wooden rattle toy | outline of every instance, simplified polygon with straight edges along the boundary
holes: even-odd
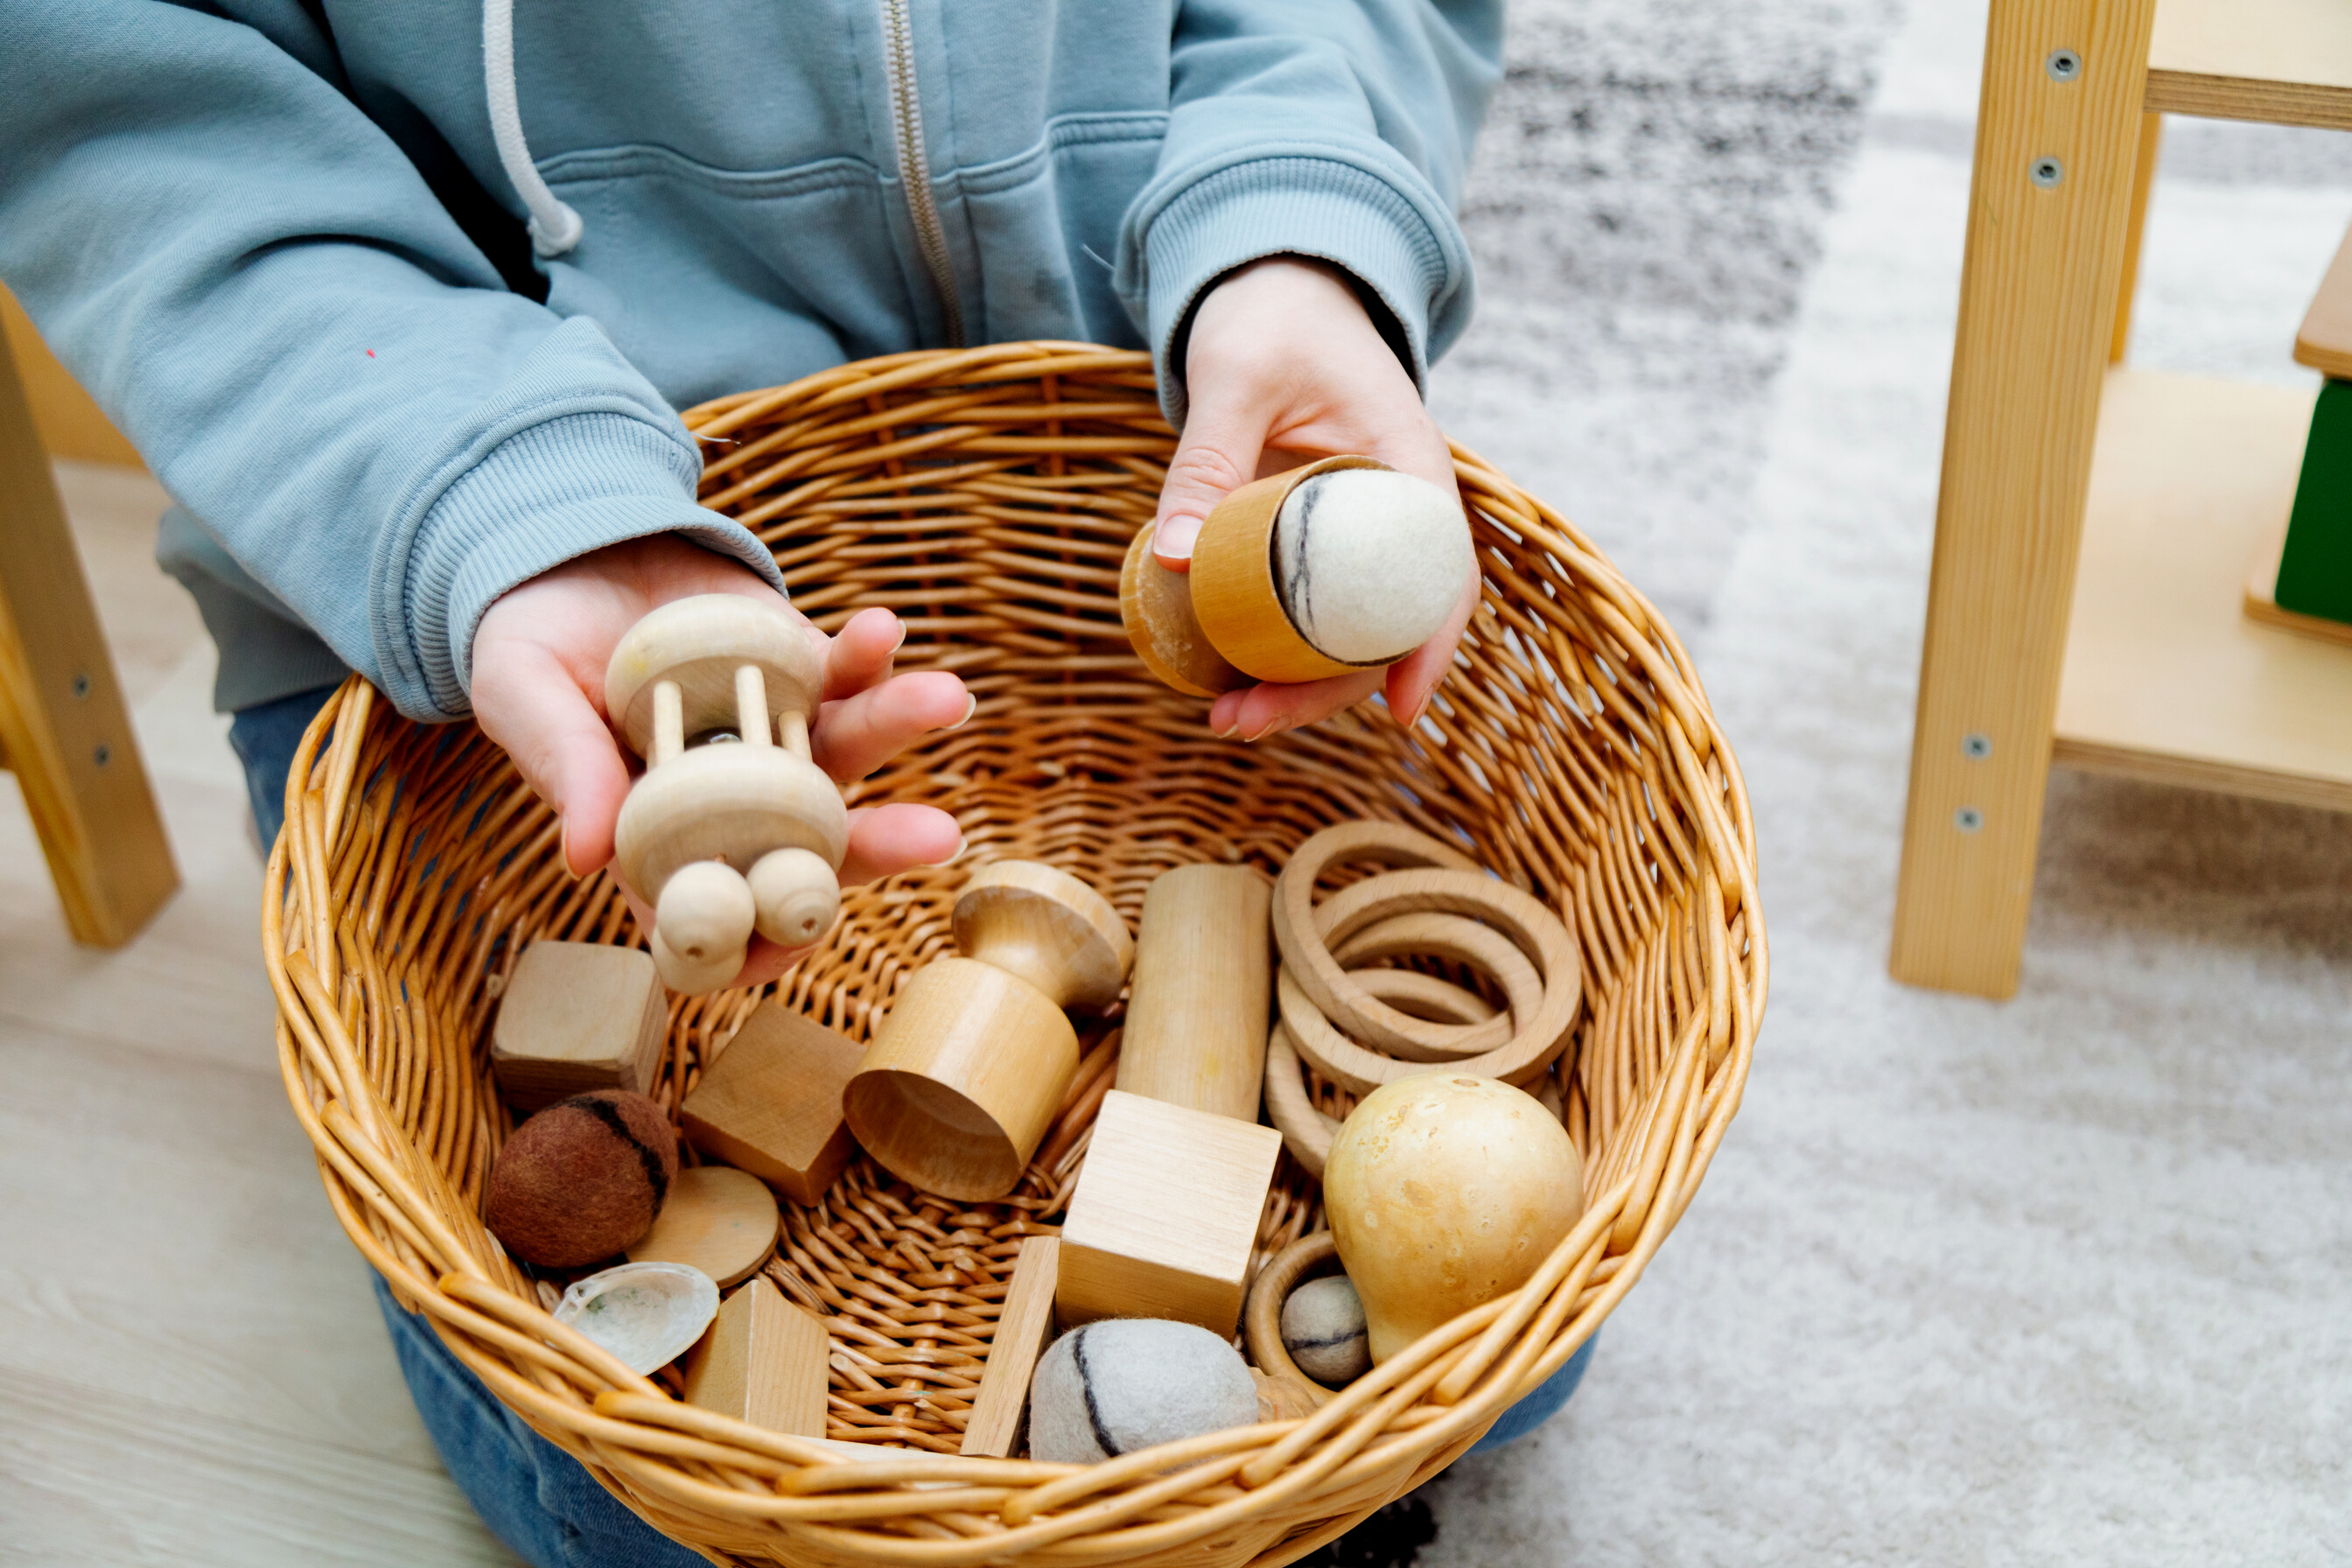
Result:
[[[778,1433],[820,1438],[824,1436],[829,1345],[823,1321],[789,1300],[765,1277],[756,1275],[725,1300],[708,1332],[695,1347],[685,1366],[684,1401]]]
[[[992,1334],[978,1396],[974,1401],[959,1452],[969,1457],[1011,1458],[1020,1436],[1034,1370],[1054,1331],[1054,1290],[1058,1269],[1059,1241],[1051,1236],[1031,1236],[1024,1241]]]
[[[1242,866],[1192,865],[1163,872],[1147,891],[1139,924],[1131,989],[1118,1063],[1116,1087],[1121,1090],[1243,1121],[1256,1121],[1270,1002],[1272,953],[1266,921],[1271,889],[1262,876]]]
[[[722,1289],[730,1288],[756,1271],[773,1251],[782,1218],[773,1194],[757,1176],[724,1166],[706,1166],[679,1172],[671,1184],[668,1197],[651,1227],[626,1249],[631,1261],[678,1263],[692,1266],[711,1278]]]
[[[1530,1096],[1496,1079],[1447,1071],[1411,1077],[1373,1090],[1349,1115],[1333,1142],[1324,1173],[1324,1201],[1337,1252],[1362,1301],[1372,1362],[1382,1362],[1433,1328],[1524,1283],[1574,1226],[1583,1208],[1581,1163],[1560,1121]]]
[[[653,955],[666,984],[696,994],[723,988],[741,968],[753,931],[785,947],[803,947],[823,936],[838,910],[837,874],[846,846],[847,812],[833,782],[812,762],[808,730],[822,694],[822,665],[807,629],[782,608],[737,595],[706,595],[665,605],[636,622],[614,649],[604,679],[607,714],[648,767],[629,791],[616,826],[615,863],[622,879],[656,905]]]
[[[1206,697],[1258,680],[1297,683],[1391,664],[1436,634],[1458,602],[1475,565],[1467,523],[1454,494],[1364,457],[1342,456],[1241,486],[1213,509],[1199,532],[1189,574],[1167,573],[1150,554],[1149,528],[1133,541],[1121,573],[1121,614],[1135,650],[1157,677],[1178,690]]]
[[[689,1142],[705,1153],[758,1177],[797,1204],[816,1205],[856,1152],[842,1113],[843,1092],[865,1059],[863,1047],[780,1004],[769,1003],[755,1008],[680,1105],[679,1126]]]
[[[492,1032],[491,1067],[502,1098],[515,1111],[527,1115],[571,1096],[600,1089],[617,1089],[642,1095],[650,1089],[660,1061],[667,1024],[667,999],[652,959],[637,949],[595,943],[537,941],[524,949],[506,984]]]
[[[493,1165],[484,1199],[484,1223],[509,1252],[536,1265],[559,1268],[576,1268],[616,1255],[643,1237],[661,1212],[678,1172],[675,1133],[657,1104],[643,1096],[620,1090],[599,1090],[565,1100],[530,1118],[506,1141]]]
[[[1282,1145],[1281,1135],[1270,1128],[1113,1089],[1105,1095],[1063,1226],[1055,1310],[1065,1328],[1110,1317],[1165,1318],[1192,1322],[1219,1335],[1231,1335],[1239,1316],[1256,1235]]]
[[[1135,947],[1117,910],[1082,881],[1034,861],[1000,861],[975,869],[953,907],[953,927],[961,956],[939,958],[915,973],[898,994],[843,1095],[845,1119],[860,1144],[889,1171],[926,1191],[966,1202],[993,1199],[1012,1191],[1041,1141],[1079,1063],[1077,1037],[1064,1009],[1104,1010],[1118,1000]]]

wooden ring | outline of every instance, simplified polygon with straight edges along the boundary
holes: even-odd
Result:
[[[1270,919],[1284,966],[1317,982],[1307,989],[1327,1014],[1341,1016],[1324,998],[1330,994],[1354,994],[1370,1024],[1349,1022],[1350,1032],[1386,1051],[1399,1048],[1443,1051],[1457,1047],[1457,1029],[1411,1017],[1357,992],[1337,962],[1331,959],[1315,921],[1314,888],[1318,877],[1332,865],[1367,861],[1393,868],[1437,867],[1484,873],[1469,857],[1427,835],[1402,825],[1381,822],[1354,822],[1328,828],[1310,837],[1294,853],[1276,880]],[[1479,1048],[1491,1049],[1502,1044],[1506,1036],[1497,1032]]]
[[[1424,1037],[1387,1053],[1408,1061],[1449,1062],[1481,1054],[1503,1045],[1512,1037],[1512,1018],[1532,1018],[1538,1012],[1545,988],[1543,979],[1520,948],[1494,928],[1459,915],[1423,911],[1397,915],[1367,927],[1332,951],[1335,962],[1366,994],[1387,1005],[1423,999],[1412,987],[1373,986],[1369,976],[1412,973],[1366,968],[1373,960],[1407,955],[1445,958],[1475,966],[1502,987],[1507,999],[1508,1016],[1489,1006],[1474,1013],[1464,1013],[1447,999],[1437,1013],[1407,1014],[1429,1024],[1433,1037],[1445,1038],[1441,1046]]]
[[[1304,1385],[1319,1407],[1336,1396],[1334,1392],[1300,1372],[1282,1342],[1280,1312],[1291,1291],[1312,1271],[1329,1272],[1320,1267],[1336,1259],[1337,1250],[1333,1234],[1327,1229],[1300,1237],[1281,1250],[1260,1269],[1251,1287],[1244,1316],[1244,1337],[1251,1360],[1261,1371],[1274,1377],[1289,1376]]]
[[[1383,874],[1352,885],[1315,910],[1318,935],[1344,938],[1358,929],[1398,913],[1431,909],[1484,916],[1534,958],[1546,984],[1542,1002],[1532,1016],[1512,1018],[1517,1031],[1503,1046],[1451,1064],[1456,1070],[1519,1084],[1535,1078],[1565,1048],[1580,1001],[1580,967],[1573,941],[1558,917],[1533,897],[1480,872],[1450,870],[1413,870]],[[1331,1079],[1359,1094],[1426,1068],[1425,1063],[1400,1059],[1364,1047],[1333,1026],[1328,984],[1316,995],[1317,973],[1286,965],[1276,979],[1280,1008],[1299,1054]],[[1363,993],[1360,976],[1345,975],[1320,945],[1312,951],[1329,975],[1345,980],[1364,1003],[1399,1019],[1409,1017]]]
[[[1316,1107],[1307,1089],[1299,1057],[1285,1025],[1277,1018],[1269,1032],[1263,1094],[1269,1121],[1280,1133],[1295,1162],[1318,1180],[1340,1121]],[[1361,978],[1385,1000],[1415,1002],[1467,1023],[1494,1011],[1478,994],[1445,981],[1408,971],[1369,971]],[[1442,1070],[1443,1064],[1432,1064],[1432,1070]]]

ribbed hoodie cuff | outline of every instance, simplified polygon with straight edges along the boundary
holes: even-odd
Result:
[[[615,412],[583,412],[528,426],[501,441],[447,487],[424,515],[401,570],[390,574],[372,612],[378,647],[388,695],[404,714],[428,721],[458,718],[470,711],[471,652],[475,631],[492,603],[508,590],[562,563],[612,543],[675,531],[716,552],[739,560],[782,592],[785,586],[770,552],[743,527],[694,503],[698,468],[689,444],[638,417]]]
[[[1174,353],[1176,336],[1201,295],[1223,275],[1250,261],[1281,254],[1327,260],[1349,273],[1388,309],[1403,333],[1416,385],[1424,383],[1429,353],[1432,304],[1449,285],[1446,246],[1414,205],[1385,181],[1349,162],[1285,155],[1232,164],[1210,174],[1171,200],[1151,220],[1143,242],[1148,322],[1164,413],[1181,429],[1189,402],[1181,363]]]

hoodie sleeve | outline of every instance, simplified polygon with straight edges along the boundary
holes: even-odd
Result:
[[[331,49],[293,0],[250,0],[257,26],[162,0],[39,0],[0,13],[0,269],[51,345],[139,448],[163,484],[229,556],[415,719],[444,720],[467,712],[470,644],[480,617],[499,593],[567,559],[627,538],[680,531],[783,585],[770,555],[747,531],[695,504],[698,451],[675,413],[588,319],[565,320],[507,289],[396,145],[338,89]]]
[[[1186,395],[1171,349],[1198,297],[1223,274],[1249,261],[1281,253],[1314,257],[1343,268],[1392,315],[1416,383],[1468,322],[1474,302],[1470,258],[1454,214],[1475,134],[1500,74],[1502,20],[1500,0],[1183,0],[1172,41],[1171,119],[1155,176],[1129,208],[1122,224],[1116,277],[1124,302],[1151,344],[1170,417],[1181,425]]]

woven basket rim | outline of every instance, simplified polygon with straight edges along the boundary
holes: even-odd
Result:
[[[1591,696],[1601,752],[1652,797],[1648,821],[1625,820],[1626,864],[1681,856],[1692,874],[1651,935],[1657,996],[1624,999],[1625,1030],[1673,1028],[1640,1100],[1615,1125],[1633,1152],[1587,1173],[1587,1214],[1528,1285],[1428,1334],[1306,1419],[1236,1429],[1086,1467],[923,1453],[845,1467],[828,1448],[683,1405],[550,1318],[495,1247],[467,1232],[457,1182],[420,1151],[383,1078],[392,1052],[427,1024],[384,1015],[374,923],[396,918],[388,858],[365,877],[358,846],[408,810],[377,786],[394,761],[425,755],[431,738],[386,711],[356,676],[336,693],[305,735],[289,778],[287,825],[268,858],[262,924],[289,1100],[316,1149],[331,1203],[352,1241],[496,1394],[657,1526],[677,1527],[717,1562],[760,1550],[814,1563],[1158,1563],[1223,1536],[1294,1520],[1281,1537],[1234,1561],[1269,1567],[1304,1554],[1464,1452],[1507,1406],[1564,1364],[1633,1284],[1691,1200],[1741,1096],[1769,980],[1752,820],[1740,771],[1674,630],[1575,527],[1456,444],[1456,470],[1486,541],[1558,570],[1541,584],[1506,579],[1480,634],[1573,659],[1551,603],[1573,588],[1579,636],[1607,645]],[[1122,455],[1123,435],[1027,435],[1032,411],[1010,399],[1024,384],[1041,387],[1048,414],[1080,384],[1142,445],[1171,440],[1152,397],[1150,355],[1084,343],[1036,342],[886,355],[688,409],[721,493],[751,466],[734,435],[783,419],[780,486],[785,498],[837,492],[843,474],[877,471],[866,447],[894,453],[910,441],[885,418],[902,395],[933,413],[922,429],[972,429],[971,468]],[[511,841],[512,881],[539,875],[554,839],[509,785],[475,813]],[[820,625],[848,611],[815,605]]]

